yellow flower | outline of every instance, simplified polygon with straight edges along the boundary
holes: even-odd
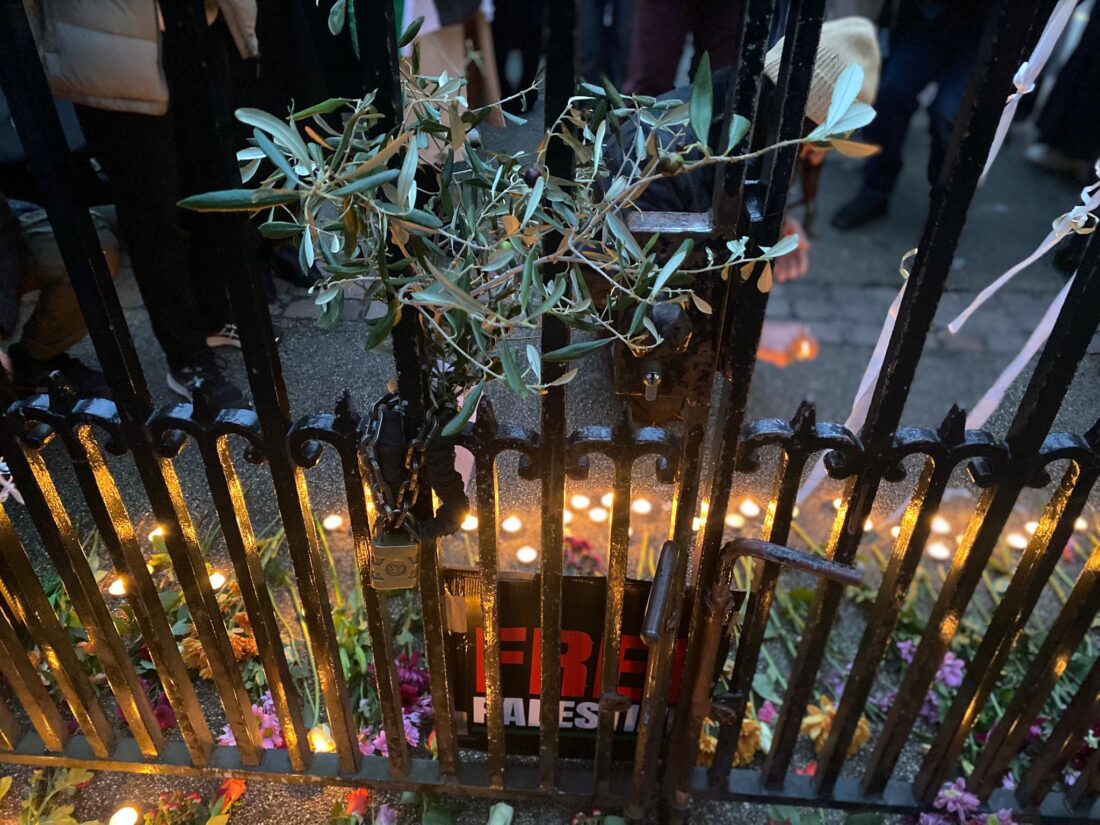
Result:
[[[739,735],[738,743],[733,762],[733,767],[744,767],[751,764],[759,747],[761,739],[761,727],[758,721],[747,716],[743,720]],[[716,751],[717,738],[706,731],[713,725],[708,719],[700,739],[699,764],[709,768],[713,763]]]
[[[802,722],[800,732],[811,739],[816,753],[820,754],[828,738],[836,713],[836,709],[831,700],[826,696],[822,695],[819,700],[819,705],[808,705],[807,713]],[[869,741],[871,733],[869,724],[865,716],[861,716],[847,751],[847,757],[854,756]]]
[[[746,716],[742,723],[737,747],[733,762],[733,767],[744,767],[751,764],[759,747],[761,738],[761,727],[759,722]]]

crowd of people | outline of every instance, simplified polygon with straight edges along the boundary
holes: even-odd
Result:
[[[276,112],[328,97],[364,94],[351,37],[333,37],[328,30],[332,1],[207,0],[201,76],[196,77],[196,56],[155,0],[121,0],[117,2],[28,0],[27,9],[74,154],[81,164],[81,184],[112,274],[118,269],[120,247],[125,250],[158,343],[166,356],[168,388],[189,400],[200,379],[215,405],[247,406],[245,394],[221,373],[213,349],[240,344],[226,290],[229,273],[207,216],[184,213],[176,204],[183,196],[219,187],[195,151],[193,106],[216,106],[228,123],[233,108],[248,105]],[[878,114],[860,137],[882,149],[865,163],[856,194],[831,217],[836,229],[853,230],[885,215],[902,166],[903,148],[912,118],[934,86],[927,108],[931,142],[927,173],[931,182],[938,173],[967,84],[990,0],[832,0],[820,55],[860,63],[874,83],[863,92]],[[67,353],[86,334],[82,317],[7,115],[0,100],[0,334],[10,341],[4,363],[17,393],[41,392],[50,373],[58,369],[85,395],[108,395],[103,376]],[[660,96],[691,77],[703,53],[715,71],[733,63],[739,5],[729,0],[577,0],[577,76],[596,83],[606,78],[626,92]],[[508,110],[528,108],[538,95],[532,90],[544,53],[547,0],[397,0],[398,27],[419,16],[426,19],[421,29],[422,69],[468,74],[476,103],[505,99]],[[1079,177],[1090,171],[1100,146],[1100,115],[1089,94],[1100,73],[1100,13],[1090,15],[1073,50],[1047,79],[1047,92],[1037,115],[1022,105],[1019,118],[1034,118],[1039,140],[1026,149],[1025,159],[1048,171]],[[228,242],[239,243],[263,273],[308,287],[322,273],[301,271],[294,251],[263,239],[251,228]],[[786,264],[788,278],[806,272],[806,246]],[[21,295],[40,292],[32,313],[19,325]],[[777,25],[769,44],[774,53],[781,31]],[[1077,14],[1087,16],[1092,0],[1085,0]],[[196,81],[212,92],[197,98]]]

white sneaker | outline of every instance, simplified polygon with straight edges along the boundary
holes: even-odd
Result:
[[[1059,150],[1049,145],[1041,143],[1034,143],[1026,148],[1024,152],[1024,159],[1031,164],[1039,168],[1059,174],[1064,174],[1079,178],[1085,178],[1091,169],[1089,162],[1070,157]]]

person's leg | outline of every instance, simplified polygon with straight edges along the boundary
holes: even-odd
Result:
[[[175,151],[175,135],[170,116],[153,116],[76,107],[81,125],[92,151],[109,178],[117,209],[120,236],[128,249],[136,280],[157,338],[172,368],[196,363],[210,356],[188,266],[189,239],[180,222],[180,211],[176,204],[180,196]]]
[[[1068,158],[1092,163],[1095,159],[1100,142],[1100,111],[1095,103],[1095,84],[1100,75],[1100,9],[1093,10],[1079,43],[1060,71],[1036,122],[1039,133],[1039,142],[1056,150]]]
[[[613,25],[611,34],[612,50],[611,58],[608,62],[609,75],[614,85],[621,86],[625,81],[633,31],[635,0],[613,0]]]
[[[84,320],[52,230],[44,211],[38,210],[19,217],[27,247],[27,274],[21,291],[25,293],[39,290],[40,294],[33,310],[23,327],[19,345],[31,360],[48,364],[86,336]],[[104,212],[96,210],[93,219],[109,271],[115,277],[118,267],[118,244]]]
[[[691,68],[692,78],[703,53],[708,53],[712,71],[732,64],[734,60],[734,46],[737,40],[736,25],[739,16],[735,4],[726,0],[694,0],[694,10],[692,24],[694,51]]]
[[[689,28],[689,15],[692,4],[691,0],[637,0],[635,11],[628,74],[624,89],[630,94],[658,95],[671,90],[674,84],[677,70]]]
[[[981,34],[980,30],[969,32],[975,39],[960,32],[955,48],[945,63],[937,79],[937,94],[928,109],[931,141],[927,174],[930,186],[934,185],[939,176],[961,104],[968,85],[974,62],[973,44]]]
[[[604,55],[603,32],[604,8],[608,0],[580,0],[577,4],[578,54],[579,79],[595,84],[599,84],[604,73]]]
[[[874,106],[876,113],[874,120],[861,131],[864,141],[880,146],[882,150],[865,163],[860,192],[833,215],[832,224],[841,229],[853,229],[885,214],[889,198],[902,168],[902,151],[911,120],[919,105],[918,97],[925,87],[939,74],[946,46],[937,31],[936,22],[914,11],[899,27],[891,42],[891,50],[884,64],[877,97]]]

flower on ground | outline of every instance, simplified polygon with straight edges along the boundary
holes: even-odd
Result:
[[[196,635],[188,635],[182,641],[180,647],[183,660],[188,669],[197,670],[202,679],[213,679],[213,674],[210,664],[199,640]]]
[[[221,785],[218,790],[216,797],[224,800],[224,805],[227,807],[238,800],[242,796],[246,790],[246,782],[238,778],[227,778]]]
[[[749,718],[745,718],[742,723],[737,746],[733,762],[733,767],[744,767],[751,764],[760,745],[761,737],[761,726],[759,722]]]
[[[774,723],[778,716],[777,710],[770,700],[765,700],[762,704],[757,712],[757,719],[762,723],[770,725]]]
[[[396,825],[398,821],[399,813],[397,809],[392,804],[386,803],[381,805],[375,814],[374,825]]]
[[[807,705],[807,713],[802,722],[800,732],[811,739],[816,753],[820,754],[828,738],[836,713],[836,709],[832,701],[827,696],[822,695],[819,700],[819,705]],[[871,733],[869,724],[865,717],[861,715],[847,750],[847,756],[854,756],[870,738]]]
[[[944,685],[950,688],[957,688],[962,684],[965,667],[965,662],[948,650],[944,656],[935,678],[936,682]]]
[[[960,820],[965,821],[966,817],[976,812],[981,803],[977,796],[966,790],[966,780],[961,777],[952,782],[945,783],[937,795],[933,807],[956,815]]]
[[[364,817],[370,814],[370,793],[368,789],[364,788],[356,788],[347,795],[345,802],[345,815]]]
[[[252,712],[258,726],[262,748],[275,749],[285,747],[279,720],[275,713],[273,700],[269,691],[261,696],[261,704],[252,704]],[[235,736],[230,726],[226,725],[217,741],[221,745],[236,745]]]
[[[912,639],[905,639],[896,643],[896,648],[901,659],[905,662],[911,664],[913,660],[916,651],[917,645]]]
[[[795,769],[795,774],[802,776],[812,776],[816,775],[817,761],[812,761],[803,766]]]
[[[710,768],[713,764],[713,762],[716,751],[717,741],[717,737],[707,732],[705,726],[700,737],[698,764]]]

